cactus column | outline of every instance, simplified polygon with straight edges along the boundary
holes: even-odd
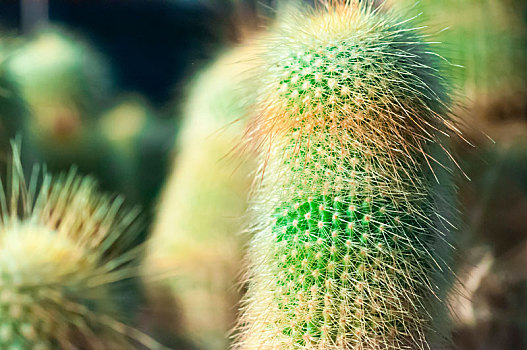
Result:
[[[234,159],[232,152],[243,136],[246,117],[254,98],[252,85],[241,72],[251,71],[254,63],[249,59],[253,54],[256,39],[246,40],[245,45],[226,50],[212,64],[199,74],[189,87],[188,97],[183,107],[184,120],[179,137],[174,170],[168,181],[160,202],[159,210],[148,248],[145,265],[146,276],[169,270],[175,271],[174,277],[164,281],[181,304],[181,314],[184,325],[178,329],[194,340],[200,349],[226,349],[229,343],[228,333],[237,320],[236,307],[242,295],[237,285],[243,258],[243,250],[248,240],[242,218],[247,208],[247,200],[251,185],[251,174],[255,169],[255,161]]]
[[[328,5],[325,9],[292,12],[283,19],[262,47],[258,116],[248,131],[248,142],[261,152],[261,164],[255,188],[252,209],[256,234],[252,242],[249,289],[239,330],[237,349],[422,349],[438,346],[446,340],[446,315],[443,297],[451,279],[448,262],[451,249],[448,226],[452,216],[452,184],[450,173],[452,166],[447,146],[442,140],[454,123],[449,119],[448,93],[440,74],[439,60],[418,30],[395,13],[350,1]]]

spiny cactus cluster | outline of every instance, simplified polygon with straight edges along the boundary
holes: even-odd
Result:
[[[122,200],[99,194],[92,179],[77,176],[75,171],[54,178],[44,172],[40,177],[36,168],[29,182],[25,182],[17,148],[15,146],[9,181],[0,187],[0,348],[5,349],[54,349],[58,348],[109,349],[131,348],[140,343],[152,348],[159,346],[154,341],[122,322],[123,307],[116,292],[119,282],[138,274],[135,260],[138,256],[138,251],[129,249],[136,237],[137,227],[137,210],[122,210]]]
[[[258,94],[258,116],[248,128],[246,143],[260,151],[261,158],[252,207],[256,233],[251,245],[248,295],[239,329],[237,349],[427,349],[446,341],[446,309],[444,297],[451,278],[448,262],[452,248],[449,233],[452,217],[452,183],[450,173],[454,165],[443,138],[456,128],[450,117],[448,86],[441,77],[440,60],[413,21],[382,7],[375,10],[368,2],[334,1],[315,9],[293,11],[276,26],[259,51],[261,64],[255,74],[261,84]]]
[[[245,224],[243,219],[251,183],[250,173],[254,171],[254,162],[234,159],[232,152],[243,136],[244,124],[240,121],[248,112],[254,98],[250,84],[240,72],[247,72],[254,64],[247,59],[253,54],[254,42],[250,41],[241,46],[227,50],[193,80],[188,93],[188,98],[182,109],[184,118],[179,136],[174,170],[168,181],[160,203],[159,211],[150,242],[145,264],[148,275],[172,270],[174,276],[163,281],[163,285],[168,286],[180,304],[183,330],[194,339],[201,349],[226,349],[229,342],[227,334],[235,323],[237,303],[241,297],[241,291],[236,286],[243,258],[242,251],[248,237],[242,233]]]

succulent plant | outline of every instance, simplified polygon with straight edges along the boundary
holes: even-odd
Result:
[[[118,98],[117,102],[104,112],[98,120],[98,131],[111,153],[111,161],[125,175],[120,186],[122,192],[126,194],[127,198],[133,199],[147,209],[157,197],[167,171],[170,152],[173,146],[176,131],[175,122],[171,119],[162,119],[141,95],[134,94],[127,94]]]
[[[449,84],[441,75],[442,62],[413,21],[388,8],[354,0],[327,2],[313,9],[293,9],[281,19],[259,50],[257,116],[248,126],[246,147],[254,147],[261,154],[251,207],[255,234],[250,246],[249,287],[238,332],[236,349],[424,349],[438,347],[448,341],[448,318],[445,297],[453,277],[449,262],[454,242],[450,234],[454,220],[454,188],[452,178],[455,163],[449,152],[446,136],[458,133],[449,108]]]
[[[13,159],[11,163],[11,174],[0,188],[0,348],[5,349],[53,349],[57,348],[114,349],[132,348],[140,344],[150,348],[161,347],[155,341],[126,324],[124,297],[120,290],[124,281],[138,275],[137,260],[139,253],[138,249],[129,249],[137,233],[138,211],[122,209],[123,200],[98,193],[93,179],[78,176],[74,171],[54,178],[36,167],[27,183],[24,177],[17,146],[13,146]]]
[[[37,32],[13,48],[6,63],[6,69],[11,79],[19,85],[21,93],[31,112],[23,130],[25,148],[30,148],[35,157],[44,161],[52,171],[61,171],[68,168],[73,163],[77,164],[83,173],[99,173],[101,166],[97,163],[105,152],[104,145],[96,131],[96,121],[112,93],[109,70],[103,58],[81,38],[59,28],[47,28]]]
[[[92,112],[100,110],[102,104],[106,102],[112,90],[111,76],[104,57],[88,44],[84,38],[59,27],[51,27],[38,31],[14,48],[13,54],[8,63],[10,72],[22,86],[24,94],[28,100],[42,112],[51,103],[73,106],[83,112]],[[80,115],[84,118],[93,118],[97,116],[94,112]]]
[[[449,58],[464,68],[454,70],[471,99],[484,96],[491,98],[494,94],[507,95],[516,92],[521,92],[524,97],[527,93],[524,82],[527,78],[527,63],[525,51],[527,40],[527,23],[525,19],[525,2],[516,0],[505,1],[499,0],[450,0],[439,2],[431,0],[424,0],[417,2],[410,0],[392,1],[394,6],[404,7],[413,6],[413,12],[422,14],[427,17],[431,27],[442,30],[434,36],[434,40],[442,41],[448,49]]]
[[[182,328],[201,349],[220,349],[229,347],[228,331],[234,326],[241,292],[236,286],[247,236],[242,233],[245,225],[242,217],[247,207],[247,200],[251,182],[250,172],[254,170],[254,161],[235,159],[231,153],[243,136],[245,117],[253,98],[248,92],[253,88],[240,89],[239,85],[246,86],[252,82],[239,80],[253,64],[245,61],[253,52],[253,42],[227,50],[197,76],[189,86],[188,97],[182,109],[183,123],[179,132],[173,171],[162,195],[146,259],[147,275],[170,271],[171,276],[162,283],[169,287],[179,304],[183,323]]]

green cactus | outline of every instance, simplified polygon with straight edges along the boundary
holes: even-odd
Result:
[[[96,131],[96,121],[112,93],[110,74],[103,58],[80,38],[58,28],[48,28],[37,32],[14,48],[6,64],[9,75],[19,86],[23,97],[26,101],[31,112],[24,129],[24,142],[37,158],[43,160],[49,167],[51,171],[63,171],[73,163],[77,164],[83,173],[97,173],[101,170],[98,161],[105,152],[104,145]]]
[[[250,173],[254,170],[254,162],[232,158],[232,151],[243,136],[244,124],[240,120],[248,113],[253,97],[247,94],[247,90],[239,89],[239,85],[251,82],[241,82],[239,73],[249,70],[253,62],[246,62],[253,52],[254,43],[247,43],[242,46],[227,50],[193,80],[189,88],[188,97],[182,109],[184,119],[179,134],[173,171],[163,192],[145,263],[147,275],[158,274],[164,271],[174,271],[173,276],[162,283],[169,288],[181,306],[182,329],[202,349],[224,349],[228,347],[229,341],[227,333],[234,326],[237,314],[236,306],[241,297],[241,292],[236,286],[243,259],[243,248],[247,241],[247,236],[243,234],[244,224],[242,217],[247,207],[247,199],[251,183]]]
[[[240,322],[237,349],[427,349],[448,342],[448,316],[444,300],[453,276],[448,266],[453,243],[450,234],[453,211],[452,161],[444,137],[456,129],[450,116],[448,87],[441,75],[441,63],[420,31],[398,13],[383,7],[375,9],[369,2],[332,1],[323,9],[291,11],[275,28],[260,50],[258,116],[249,127],[247,147],[253,146],[261,152],[260,170],[257,176],[252,209],[255,231],[250,253],[249,288]]]
[[[121,185],[121,192],[126,193],[127,198],[131,198],[140,203],[145,207],[150,207],[158,195],[165,176],[168,160],[168,155],[173,146],[174,136],[176,132],[175,124],[172,119],[167,120],[161,118],[142,96],[135,94],[127,94],[120,97],[115,104],[103,113],[98,120],[98,132],[110,149],[112,162],[126,175]]]
[[[59,103],[67,107],[74,107],[82,113],[81,118],[93,118],[100,109],[102,104],[106,102],[112,90],[110,72],[103,57],[81,37],[59,28],[46,28],[35,33],[25,41],[21,42],[18,48],[14,48],[13,55],[9,62],[10,71],[22,87],[25,96],[39,112],[45,112],[46,107],[51,108],[50,103],[55,104]],[[43,119],[49,115],[35,117]]]
[[[34,171],[29,182],[25,181],[17,147],[13,147],[12,172],[7,182],[0,186],[0,348],[5,349],[48,349],[63,348],[102,349],[129,349],[141,343],[150,348],[159,347],[155,341],[124,323],[123,313],[126,306],[122,304],[124,294],[118,292],[122,281],[138,275],[136,258],[140,252],[128,249],[137,234],[137,210],[122,210],[122,200],[97,193],[93,179],[78,177],[74,171],[57,177],[52,177],[45,173],[39,176],[38,169]]]

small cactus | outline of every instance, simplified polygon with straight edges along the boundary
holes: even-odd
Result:
[[[63,105],[65,107],[74,107],[80,110],[82,118],[95,118],[95,114],[108,99],[109,95],[112,91],[111,74],[104,57],[100,54],[81,37],[58,27],[51,27],[38,31],[30,36],[26,41],[22,41],[19,46],[13,49],[12,56],[8,63],[10,72],[15,80],[19,82],[27,99],[41,112],[46,112],[46,107],[51,108],[50,103]],[[45,116],[36,116],[42,118],[49,117]]]
[[[448,85],[441,76],[441,62],[418,29],[397,13],[385,7],[375,8],[369,1],[328,1],[323,9],[293,10],[283,18],[262,45],[259,66],[255,75],[259,77],[257,117],[247,130],[248,143],[260,150],[261,158],[251,211],[255,219],[255,233],[250,250],[249,288],[239,329],[237,349],[427,349],[448,342],[445,297],[453,277],[448,265],[452,247],[450,231],[453,213],[452,162],[444,136],[456,129],[450,115]]]
[[[12,173],[6,186],[0,185],[0,348],[5,349],[54,349],[58,348],[109,349],[128,349],[140,344],[153,348],[159,345],[145,335],[122,323],[124,307],[116,293],[120,281],[136,276],[138,251],[128,249],[135,239],[137,230],[137,211],[126,211],[122,209],[122,201],[97,193],[93,179],[78,177],[75,172],[56,177],[34,171],[28,184],[24,179],[17,146],[13,148]],[[36,191],[37,184],[42,187]]]
[[[160,117],[142,96],[135,94],[127,94],[120,97],[116,103],[102,114],[98,121],[98,131],[111,153],[111,161],[124,174],[123,181],[120,185],[121,192],[126,194],[126,197],[141,203],[143,207],[149,207],[158,195],[166,173],[169,154],[174,142],[174,136],[176,132],[175,123],[172,119],[167,120]]]
[[[47,28],[35,33],[25,41],[13,48],[6,63],[9,76],[20,86],[21,93],[31,111],[23,130],[24,142],[36,157],[43,160],[52,171],[61,171],[68,168],[74,162],[85,173],[97,173],[100,166],[97,162],[105,151],[99,135],[95,132],[96,120],[112,92],[109,70],[104,59],[92,48],[78,37],[58,28]]]
[[[253,53],[253,42],[246,45],[227,50],[193,80],[189,88],[188,98],[182,109],[184,119],[179,134],[174,169],[163,192],[145,263],[147,275],[173,270],[173,276],[162,283],[169,287],[180,304],[184,331],[203,349],[224,349],[228,347],[228,331],[234,326],[236,319],[236,306],[241,297],[241,291],[236,286],[247,236],[243,234],[244,224],[242,217],[247,208],[247,200],[251,183],[250,173],[254,170],[254,161],[234,160],[231,153],[243,136],[244,124],[240,121],[248,112],[254,97],[247,94],[247,90],[238,88],[240,84],[250,84],[240,80],[240,73],[252,68],[252,63],[245,60]]]

